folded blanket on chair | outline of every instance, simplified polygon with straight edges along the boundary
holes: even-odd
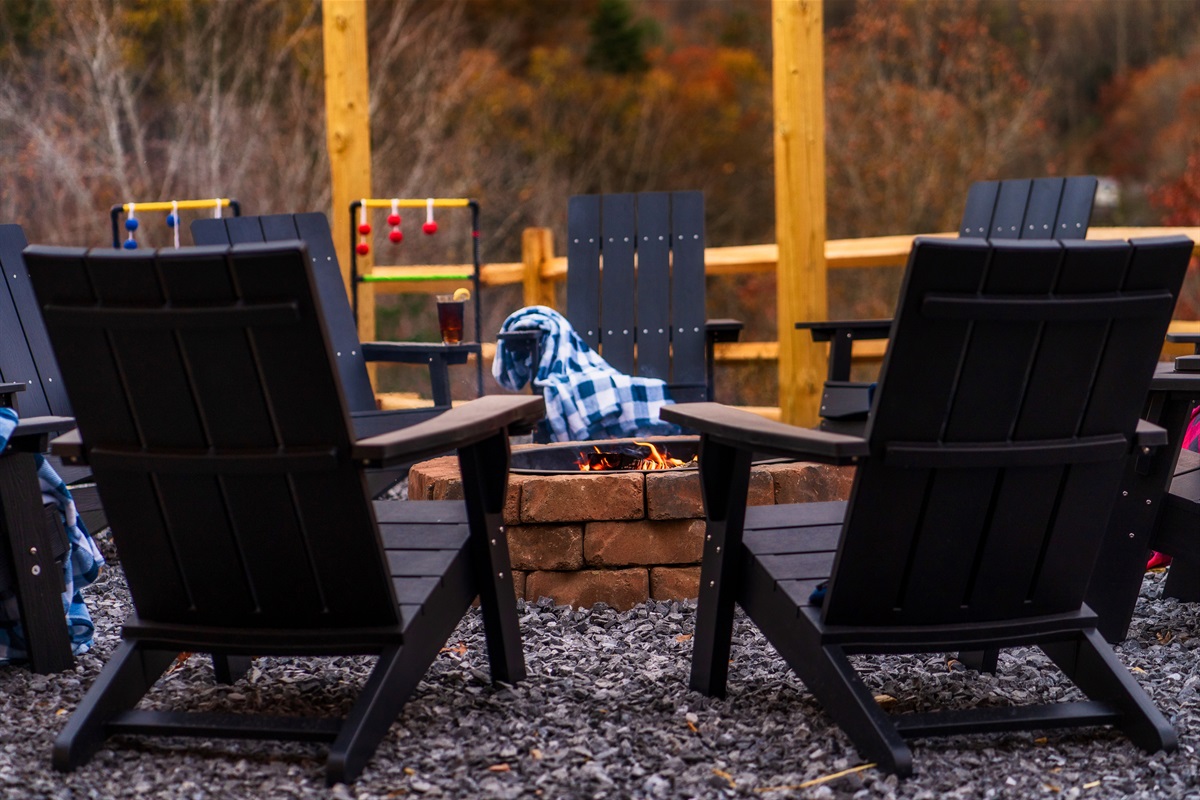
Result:
[[[564,317],[548,307],[533,306],[516,311],[504,321],[501,331],[540,330],[541,356],[535,372],[531,353],[499,340],[492,370],[495,378],[504,387],[516,392],[530,382],[543,392],[550,438],[555,441],[583,440],[621,437],[677,434],[679,427],[659,420],[659,410],[672,402],[664,380],[628,376],[613,368],[581,339]]]
[[[94,637],[94,626],[80,590],[96,580],[105,560],[77,514],[69,489],[42,455],[36,455],[37,469],[43,504],[54,504],[58,509],[67,534],[68,550],[63,564],[65,589],[62,595],[64,612],[73,651],[77,655],[89,651]],[[16,593],[10,590],[0,595],[0,663],[27,658],[26,646],[20,622]],[[18,416],[12,408],[0,408],[0,452],[4,449],[18,422]]]

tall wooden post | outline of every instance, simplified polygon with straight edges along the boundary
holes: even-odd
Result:
[[[331,224],[337,255],[348,293],[356,289],[350,286],[349,275],[352,233],[349,211],[351,201],[371,197],[371,153],[369,107],[369,80],[367,50],[367,0],[322,0],[327,142],[331,173],[332,197]],[[360,338],[367,341],[375,339],[375,320],[373,294],[369,284],[360,284],[358,329]],[[360,273],[370,272],[370,254],[357,260]]]
[[[523,305],[528,306],[542,305],[554,307],[554,288],[552,283],[542,277],[543,271],[554,256],[552,231],[547,228],[527,228],[523,230],[522,240],[523,282]]]
[[[828,319],[824,248],[826,236],[824,74],[822,0],[773,0],[772,12],[775,182],[776,190],[776,234],[778,243],[777,294],[779,349],[779,383],[781,418],[790,424],[816,425],[825,369],[825,352],[792,328],[795,321]]]

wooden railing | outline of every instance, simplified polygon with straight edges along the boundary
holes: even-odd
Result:
[[[566,279],[566,257],[555,255],[551,231],[542,227],[524,230],[521,262],[485,264],[481,271],[481,284],[487,286],[523,284],[523,305],[553,305],[555,283]],[[914,237],[909,234],[854,239],[830,240],[825,244],[826,268],[901,267],[905,265]],[[775,273],[779,248],[774,244],[706,248],[706,273],[710,276]],[[754,341],[718,344],[717,359],[722,362],[767,361],[778,359],[779,341]],[[1200,255],[1200,227],[1090,228],[1088,239],[1118,239],[1176,234],[1185,234],[1197,242],[1196,253]],[[436,282],[419,284],[399,283],[374,283],[375,293],[395,293],[445,291],[446,287]],[[856,343],[855,358],[868,361],[881,358],[887,342],[868,340]],[[1175,320],[1170,327],[1172,331],[1200,332],[1200,321]],[[430,266],[423,268],[429,272],[461,273],[468,266]],[[414,268],[376,267],[374,273],[385,275],[391,270]],[[939,233],[934,236],[955,237],[955,233]]]

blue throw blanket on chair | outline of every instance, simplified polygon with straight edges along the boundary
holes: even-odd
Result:
[[[551,441],[563,441],[674,434],[679,432],[678,426],[660,421],[659,410],[672,402],[664,381],[657,379],[633,377],[617,371],[587,345],[559,313],[545,306],[531,306],[515,312],[504,321],[501,331],[541,330],[541,356],[535,372],[531,352],[522,353],[520,348],[499,340],[492,370],[495,378],[505,388],[516,391],[530,382],[543,392],[547,415],[546,421]]]
[[[92,538],[79,518],[69,490],[53,468],[41,455],[36,455],[37,469],[43,502],[57,506],[67,534],[68,550],[63,566],[64,578],[63,607],[73,651],[77,655],[88,651],[93,641],[94,626],[80,590],[96,579],[105,561]],[[26,659],[27,655],[15,592],[10,590],[0,595],[0,663]],[[0,452],[4,449],[18,422],[18,416],[12,408],[2,407],[0,411]]]

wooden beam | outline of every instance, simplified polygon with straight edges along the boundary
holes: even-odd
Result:
[[[540,305],[552,307],[554,302],[553,285],[543,275],[546,265],[554,259],[552,230],[545,228],[528,228],[523,231],[522,240],[522,253],[524,269],[523,278],[523,302],[525,306],[535,306]]]
[[[825,265],[826,216],[825,183],[825,134],[822,0],[773,0],[772,11],[775,179],[776,191],[776,230],[779,253],[777,276],[777,304],[780,347],[779,382],[781,417],[786,423],[816,425],[825,369],[823,348],[794,333],[793,322],[801,320],[823,320],[827,318],[827,295]]]
[[[349,210],[351,201],[371,196],[371,153],[369,107],[369,81],[367,47],[367,0],[322,0],[327,141],[332,189],[331,227],[338,259],[348,294],[352,289],[349,278],[351,230]],[[359,336],[364,341],[375,340],[375,305],[371,286],[365,285],[359,289]],[[370,254],[358,258],[359,273],[366,274],[371,272],[372,259]]]

